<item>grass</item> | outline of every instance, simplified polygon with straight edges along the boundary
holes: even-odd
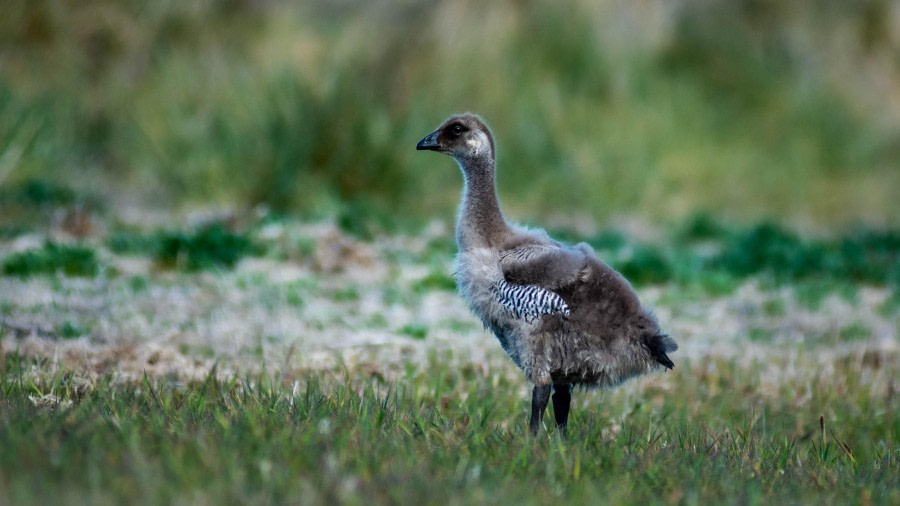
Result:
[[[416,323],[412,323],[403,326],[399,331],[400,333],[408,336],[413,339],[423,340],[427,337],[428,333],[428,326],[424,324]]]
[[[151,256],[159,266],[166,268],[178,268],[189,271],[216,268],[231,268],[243,257],[253,253],[255,249],[251,239],[245,234],[233,232],[224,224],[215,222],[190,231],[160,231],[147,235],[122,231],[112,234],[108,240],[108,245],[114,252],[122,254],[137,254]]]
[[[10,255],[2,259],[0,270],[6,275],[25,277],[38,274],[54,274],[59,273],[71,276],[78,276],[91,277],[97,275],[101,268],[101,264],[92,248],[80,245],[71,245],[59,244],[48,241],[40,248],[35,248]]]
[[[553,235],[571,243],[583,240],[595,248],[601,257],[637,286],[676,283],[684,287],[695,286],[710,294],[729,294],[744,280],[758,277],[780,285],[794,284],[802,291],[813,291],[806,297],[814,307],[817,293],[825,294],[841,285],[861,283],[877,286],[897,287],[900,283],[900,231],[892,228],[855,227],[823,238],[806,237],[787,227],[769,221],[745,227],[731,225],[704,212],[699,212],[670,227],[671,231],[651,242],[639,241],[613,228],[586,236],[564,229],[553,230]],[[324,249],[318,259],[316,238],[307,235],[266,237],[266,226],[274,222],[282,230],[296,220],[289,215],[262,214],[239,227],[216,221],[185,230],[160,229],[148,233],[133,226],[112,225],[110,232],[94,233],[113,256],[141,256],[151,258],[157,268],[190,271],[233,268],[244,258],[253,256],[333,263],[334,251]],[[61,272],[68,275],[95,276],[103,267],[92,241],[69,245],[47,240],[43,246],[0,257],[0,268],[5,274],[23,277]],[[430,264],[428,272],[416,281],[415,288],[420,293],[436,290],[456,290],[455,282],[446,270],[455,244],[446,237],[429,241],[423,252],[393,250],[386,253],[394,262],[426,261]],[[66,203],[41,198],[41,207],[23,215],[28,220],[39,221],[35,216],[67,209]],[[336,223],[353,242],[372,243],[377,237],[369,235],[362,236],[352,227],[346,230],[339,218]],[[53,195],[65,195],[68,201],[79,198],[77,193],[65,186],[53,186]],[[339,289],[338,299],[353,300],[359,297],[351,286]],[[94,224],[112,221],[111,217],[98,213],[90,220]],[[24,188],[48,188],[52,186],[35,180]],[[39,233],[48,226],[44,224],[30,232]]]
[[[676,282],[683,284],[698,284],[714,291],[733,288],[736,280],[762,275],[782,284],[813,280],[822,283],[829,281],[858,282],[877,285],[897,286],[900,281],[900,234],[897,230],[853,229],[830,238],[807,238],[781,225],[765,222],[747,227],[727,226],[702,212],[673,227],[674,232],[665,242],[653,244],[630,241],[620,234],[608,231],[586,241],[597,249],[618,270],[637,285]],[[572,233],[562,233],[563,237],[577,240]]]
[[[55,1],[8,0],[0,20],[0,319],[0,499],[12,503],[329,503],[900,504],[896,341],[900,277],[898,107],[884,93],[900,76],[887,1],[776,4],[735,0],[662,6],[576,0],[496,3],[247,1],[191,3],[94,0],[73,11]],[[414,143],[449,114],[465,110],[484,114],[498,138],[499,191],[509,216],[542,224],[551,212],[565,223],[622,223],[614,217],[638,215],[672,232],[644,234],[614,229],[586,238],[603,257],[630,278],[681,342],[674,372],[635,381],[609,393],[578,392],[568,442],[547,431],[534,440],[524,431],[528,404],[522,379],[452,292],[452,232],[422,234],[422,221],[452,216],[462,184],[451,160],[413,151]],[[237,209],[235,225],[172,226],[172,216],[197,204]],[[134,201],[172,214],[133,219]],[[585,234],[564,231],[553,235],[579,242]]]
[[[203,202],[299,212],[308,217],[337,216],[345,228],[364,238],[381,229],[383,217],[448,215],[457,202],[460,182],[452,162],[412,150],[416,141],[452,112],[471,110],[484,114],[498,135],[500,192],[515,216],[582,213],[599,220],[636,211],[650,218],[683,217],[698,207],[739,220],[781,219],[830,227],[865,222],[883,225],[896,221],[898,111],[876,84],[897,82],[896,40],[873,19],[890,19],[883,1],[779,6],[728,0],[705,9],[692,6],[614,9],[581,0],[467,5],[458,9],[418,2],[390,2],[381,6],[338,7],[326,2],[210,3],[198,6],[98,0],[73,20],[50,2],[12,0],[0,28],[10,58],[0,71],[0,185],[12,187],[36,178],[177,206]],[[833,33],[865,34],[838,41]]]
[[[13,188],[7,189],[0,195],[0,201],[5,205],[18,205],[32,207],[39,207],[56,206],[72,204],[78,200],[76,192],[66,185],[51,182],[44,179],[27,179]]]
[[[473,369],[451,370],[435,360],[426,371],[414,371],[396,385],[352,376],[288,378],[268,375],[182,384],[146,377],[140,382],[122,384],[107,376],[86,385],[66,370],[37,377],[29,371],[47,368],[15,354],[6,354],[0,364],[0,444],[0,483],[12,503],[64,502],[169,504],[173,502],[308,503],[545,504],[549,502],[592,503],[709,503],[820,502],[826,504],[896,503],[900,499],[897,400],[860,380],[859,366],[876,376],[897,365],[895,356],[881,357],[889,363],[846,361],[826,376],[812,368],[802,372],[810,391],[795,390],[791,383],[776,386],[777,392],[764,393],[764,364],[717,360],[683,363],[666,377],[665,390],[648,386],[636,397],[633,390],[601,395],[577,393],[569,439],[563,442],[550,430],[533,439],[525,431],[526,400],[515,397],[516,388],[502,380],[499,384]]]
[[[739,228],[699,214],[649,243],[614,229],[588,239],[605,258],[627,271],[681,345],[674,371],[636,380],[610,392],[576,392],[569,441],[562,441],[551,427],[534,440],[527,432],[528,390],[522,378],[453,292],[451,239],[430,235],[360,237],[333,224],[305,223],[288,216],[245,223],[239,232],[218,224],[179,232],[126,228],[101,212],[83,247],[104,265],[93,273],[66,272],[66,255],[53,254],[52,268],[34,268],[0,279],[0,488],[11,503],[374,503],[509,504],[582,503],[763,503],[888,504],[900,501],[896,373],[900,356],[888,345],[899,314],[893,270],[900,255],[893,230],[868,230],[815,239],[769,223]],[[175,238],[183,251],[177,269],[159,269],[162,246]],[[16,265],[24,256],[58,251],[57,245],[1,255],[2,265]],[[363,257],[341,257],[325,272],[312,260],[323,251],[330,256],[369,250]],[[220,259],[210,270],[186,268],[194,252]],[[845,268],[849,250],[868,271]],[[580,235],[563,231],[560,236],[576,241]]]

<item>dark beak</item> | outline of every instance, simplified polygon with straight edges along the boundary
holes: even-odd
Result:
[[[417,143],[416,148],[418,150],[429,150],[436,151],[440,149],[440,145],[437,141],[439,131],[435,131],[430,134]]]

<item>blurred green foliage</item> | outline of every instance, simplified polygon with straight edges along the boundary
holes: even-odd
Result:
[[[833,281],[900,287],[900,232],[895,228],[876,229],[856,228],[826,237],[808,237],[772,221],[744,227],[727,225],[707,212],[697,212],[673,227],[666,239],[656,242],[641,242],[613,228],[583,240],[597,250],[599,256],[620,272],[631,282],[638,285],[666,283],[698,284],[708,291],[727,292],[736,287],[738,280],[758,276],[780,283],[800,282],[805,280],[822,282]],[[570,243],[582,240],[577,234],[564,230],[556,230],[552,235]]]
[[[66,245],[48,241],[40,248],[35,248],[12,254],[4,258],[2,264],[2,270],[3,274],[23,277],[38,274],[51,274],[60,273],[70,276],[96,276],[100,270],[100,263],[96,257],[94,250],[89,247],[78,245]]]
[[[65,339],[71,339],[80,337],[88,332],[87,331],[73,322],[67,320],[60,326],[57,332],[58,337]]]
[[[893,223],[900,214],[896,193],[900,185],[900,105],[875,84],[900,82],[889,0],[853,2],[688,1],[677,5],[579,1],[471,2],[308,2],[244,0],[188,3],[93,0],[74,6],[60,0],[8,0],[0,28],[0,186],[37,177],[111,195],[136,195],[145,202],[263,204],[277,210],[340,216],[347,226],[365,233],[371,217],[447,215],[456,204],[460,182],[450,161],[413,151],[415,142],[451,113],[470,109],[486,116],[498,138],[500,188],[507,208],[525,219],[551,212],[587,214],[602,219],[625,212],[656,218],[679,217],[701,207],[730,218],[791,220],[822,224]]]
[[[17,205],[35,208],[69,205],[76,201],[76,194],[70,187],[45,180],[37,179],[27,179],[14,187],[3,190],[0,194],[0,201],[5,205]]]
[[[737,279],[764,274],[780,282],[792,282],[807,279],[835,279],[878,285],[900,286],[900,233],[896,230],[857,230],[840,237],[819,240],[804,238],[789,230],[773,223],[763,223],[752,227],[730,230],[718,225],[713,225],[720,237],[704,246],[713,246],[711,254],[697,247],[697,239],[689,235],[675,237],[669,248],[649,249],[650,253],[637,255],[620,266],[624,273],[630,268],[636,282],[647,281],[644,277],[656,275],[651,281],[669,281],[692,271],[697,275],[706,276],[713,272],[721,272]],[[702,218],[709,226],[715,223],[708,218]],[[687,233],[694,231],[688,226]]]
[[[18,182],[4,185],[0,184],[0,238],[14,238],[37,229],[46,228],[47,222],[77,221],[77,217],[102,211],[106,208],[99,197],[89,192],[73,190],[69,184],[51,181],[47,179],[28,178]],[[86,221],[84,226],[89,226]]]
[[[617,263],[616,268],[631,282],[637,284],[663,283],[672,280],[674,272],[672,264],[660,250],[646,245],[635,245],[630,255]]]
[[[230,231],[223,223],[216,222],[199,227],[192,231],[160,231],[150,234],[121,231],[111,234],[107,242],[112,251],[122,254],[135,254],[151,256],[161,266],[169,268],[179,268],[187,270],[195,270],[215,268],[231,268],[243,257],[254,252],[255,248],[251,238],[247,234]]]
[[[413,339],[423,340],[427,337],[428,333],[428,327],[426,324],[416,323],[405,324],[402,328],[398,329],[400,333],[409,337]]]
[[[184,265],[187,269],[192,270],[220,266],[231,267],[245,255],[252,250],[252,244],[246,236],[232,233],[219,223],[202,228],[194,233],[169,233],[159,235],[160,245],[155,259],[165,265]]]

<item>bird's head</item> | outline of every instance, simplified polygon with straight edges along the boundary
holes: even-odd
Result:
[[[486,157],[493,160],[494,156],[494,147],[492,135],[490,130],[479,116],[467,113],[452,116],[446,120],[434,131],[421,140],[416,146],[416,150],[431,150],[446,154],[461,162],[465,160]]]

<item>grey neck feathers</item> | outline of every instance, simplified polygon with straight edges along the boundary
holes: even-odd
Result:
[[[480,247],[492,247],[504,240],[509,228],[501,211],[495,188],[493,155],[457,159],[465,179],[462,202],[457,225],[457,240],[460,252]]]

